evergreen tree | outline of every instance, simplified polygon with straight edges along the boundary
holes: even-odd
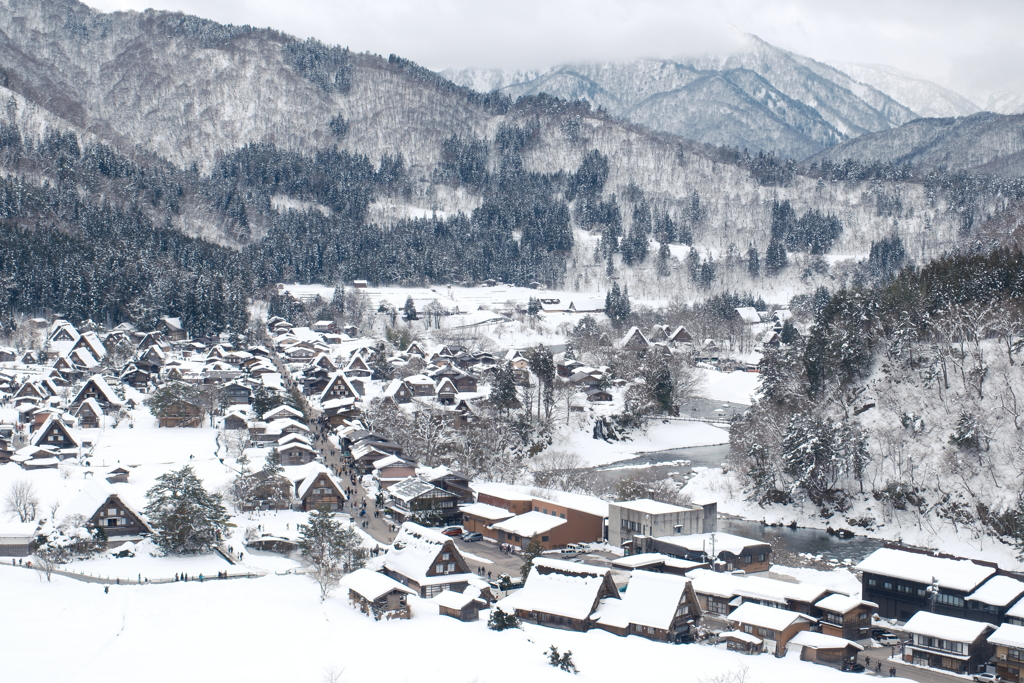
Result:
[[[671,273],[671,253],[668,243],[662,242],[659,247],[658,254],[657,273],[659,277],[668,277]]]
[[[760,260],[758,250],[752,244],[747,253],[747,266],[748,274],[752,277],[757,279],[760,275]]]
[[[345,573],[358,569],[365,561],[361,552],[361,538],[351,525],[344,526],[332,516],[331,512],[324,507],[320,507],[310,515],[308,524],[298,524],[299,536],[298,544],[303,556],[310,565],[306,573],[317,582],[320,588],[321,600],[326,599]]]
[[[219,494],[208,493],[191,467],[186,465],[179,470],[167,473],[157,478],[156,483],[146,494],[148,503],[145,512],[154,531],[153,540],[165,552],[182,555],[202,553],[210,550],[220,541],[227,526],[228,519]]]
[[[495,607],[491,612],[487,625],[490,630],[499,631],[514,628],[521,628],[521,623],[519,618],[513,613],[506,613],[499,607]]]
[[[523,580],[525,581],[533,567],[533,560],[542,555],[543,549],[537,539],[533,538],[522,554],[523,560],[520,570]]]
[[[788,258],[783,241],[780,237],[773,236],[770,241],[765,254],[764,265],[765,273],[770,276],[776,275],[788,265]]]
[[[518,405],[518,396],[513,369],[510,362],[506,363],[498,368],[490,393],[490,402],[503,414]]]
[[[539,299],[535,297],[530,297],[528,302],[527,311],[528,315],[532,317],[536,317],[540,313],[542,309],[541,303]]]
[[[403,308],[404,317],[408,321],[413,321],[418,320],[418,316],[413,299],[411,296],[408,296]]]

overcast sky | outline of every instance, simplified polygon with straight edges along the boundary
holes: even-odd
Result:
[[[925,77],[977,98],[984,93],[1024,89],[1024,0],[515,0],[504,2],[478,0],[85,0],[89,5],[105,11],[153,8],[181,11],[228,23],[268,26],[302,37],[309,37],[383,55],[395,53],[435,70],[469,66],[537,69],[567,62],[586,60],[626,60],[641,57],[682,57],[733,50],[743,32],[753,33],[775,45],[824,61],[846,61],[888,64]]]

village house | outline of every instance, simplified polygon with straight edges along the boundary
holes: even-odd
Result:
[[[86,382],[76,395],[70,405],[72,410],[76,409],[81,403],[88,399],[93,399],[103,410],[105,414],[115,413],[121,409],[123,402],[117,395],[101,375],[93,375]]]
[[[35,542],[37,538],[38,526],[37,522],[10,522],[2,521],[0,525],[0,557],[29,557],[35,550]]]
[[[522,620],[545,626],[583,632],[588,631],[597,624],[593,614],[603,599],[620,599],[618,590],[614,584],[610,569],[542,557],[537,557],[523,587],[497,603],[497,608],[509,614],[513,613]]]
[[[320,466],[296,484],[296,494],[302,511],[312,511],[322,507],[334,512],[339,511],[347,498],[342,486],[326,467]]]
[[[995,673],[1004,681],[1008,683],[1021,683],[1021,670],[1024,666],[1024,626],[1012,624],[1002,624],[988,638],[988,642],[995,647],[994,655]]]
[[[345,576],[342,582],[349,591],[349,599],[352,606],[376,620],[409,619],[411,615],[407,596],[416,592],[383,574],[365,568],[361,568]]]
[[[277,448],[280,461],[283,466],[296,466],[308,464],[314,460],[317,454],[306,439],[297,435],[288,435],[293,438],[283,439],[278,442]]]
[[[870,638],[871,616],[879,607],[874,603],[840,594],[832,594],[815,603],[815,607],[821,611],[822,615],[819,625],[822,633],[828,635],[851,640],[858,640]]]
[[[187,332],[183,327],[180,317],[165,317],[159,319],[157,326],[157,330],[163,334],[169,341],[181,341],[187,339]]]
[[[802,647],[800,656],[801,660],[815,663],[843,670],[848,670],[857,663],[858,654],[865,649],[861,645],[848,639],[832,635],[805,630],[798,632],[789,640],[789,644]]]
[[[411,402],[413,397],[413,393],[408,384],[400,379],[392,379],[384,391],[383,396],[386,401],[390,401],[396,404],[406,404]]]
[[[733,629],[762,639],[764,651],[779,657],[785,656],[790,639],[801,631],[809,630],[811,623],[810,619],[798,613],[750,602],[741,604],[729,615],[728,620]]]
[[[228,412],[223,419],[222,426],[224,430],[234,430],[249,429],[249,422],[245,414],[238,412]]]
[[[994,650],[987,638],[996,629],[992,624],[938,614],[921,610],[908,620],[903,629],[910,638],[910,642],[903,650],[903,660],[916,665],[949,671],[959,674],[971,674],[983,671]]]
[[[621,341],[619,345],[622,349],[631,350],[635,350],[646,349],[650,344],[646,337],[638,328],[634,326],[629,329]]]
[[[125,502],[123,498],[112,485],[102,480],[93,479],[88,481],[79,493],[62,512],[66,515],[80,515],[103,532],[111,545],[129,540],[138,540],[153,532],[141,515]]]
[[[970,618],[979,614],[977,610],[967,610],[966,601],[980,586],[998,571],[993,564],[931,555],[906,549],[884,547],[875,551],[855,567],[862,572],[862,594],[864,598],[879,605],[878,614],[883,617],[906,621],[920,611],[929,611],[929,600],[934,600],[934,613],[961,618]]]
[[[72,434],[68,426],[58,417],[51,415],[42,426],[36,432],[32,440],[32,445],[38,447],[47,447],[56,449],[61,459],[68,457],[76,457],[80,446],[79,442]]]
[[[392,545],[383,558],[383,572],[388,576],[415,591],[421,598],[432,598],[446,590],[463,593],[475,577],[452,539],[439,532],[411,522],[404,522]]]
[[[196,428],[201,426],[204,411],[199,405],[185,400],[179,400],[161,408],[157,412],[158,426],[164,428],[170,428],[187,427]]]
[[[631,571],[628,586],[622,599],[607,598],[603,599],[594,615],[597,627],[621,636],[636,635],[660,642],[681,643],[692,639],[691,630],[701,617],[701,612],[689,578],[640,570]]]
[[[699,506],[683,507],[646,499],[610,503],[608,509],[608,541],[611,545],[624,548],[629,552],[635,535],[655,536],[684,535],[715,532],[717,528],[717,503],[707,503]]]
[[[399,482],[416,475],[416,463],[404,459],[395,455],[389,455],[373,462],[373,476],[378,481],[380,489],[385,490]]]
[[[818,619],[823,611],[815,605],[836,591],[812,583],[787,581],[738,573],[720,572],[699,568],[687,570],[686,575],[691,579],[702,609],[707,617],[728,617],[741,604],[752,603],[800,613]]]
[[[702,533],[696,534],[655,537],[635,535],[632,552],[646,553],[655,552],[696,562],[711,561],[717,570],[730,572],[740,570],[749,573],[768,571],[771,565],[771,544],[724,533]]]
[[[535,539],[544,549],[562,548],[571,543],[603,542],[605,520],[608,514],[608,503],[590,500],[583,497],[572,498],[566,495],[558,502],[521,494],[502,486],[480,484],[472,486],[477,492],[477,502],[508,510],[514,515],[490,525],[496,533],[494,539],[501,543],[509,543],[525,548]],[[481,526],[482,519],[472,521],[475,527]]]
[[[416,477],[411,477],[396,483],[387,490],[388,503],[387,508],[398,522],[414,521],[427,523],[433,526],[441,526],[457,524],[461,521],[461,513],[458,507],[458,496]]]
[[[99,428],[101,419],[104,414],[104,412],[96,400],[92,398],[88,398],[79,405],[77,409],[71,412],[76,417],[79,428],[86,429],[94,429]]]

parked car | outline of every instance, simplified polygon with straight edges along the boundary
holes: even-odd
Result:
[[[1000,683],[1003,679],[995,673],[981,673],[973,675],[973,680],[977,683]]]
[[[461,537],[463,541],[469,542],[473,542],[482,540],[483,536],[478,532],[467,532],[463,533]]]
[[[859,663],[855,663],[843,670],[847,672],[858,673],[863,673],[865,670],[865,666]]]
[[[899,645],[901,642],[899,638],[890,632],[883,630],[872,629],[872,638],[881,645],[890,646]]]
[[[454,526],[449,526],[442,529],[441,533],[448,536],[459,536],[463,535],[467,531],[461,526],[456,525]]]

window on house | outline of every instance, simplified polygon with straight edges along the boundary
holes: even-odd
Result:
[[[443,573],[444,569],[444,564],[442,563],[438,563],[435,567],[435,571],[438,573]]]
[[[113,516],[117,514],[117,509],[115,508],[109,508],[106,514],[109,516]]]
[[[565,514],[563,513],[561,513],[560,516],[563,519],[565,519]]]
[[[872,578],[867,579],[867,584],[872,587],[876,586],[877,585],[877,581]]]
[[[767,555],[765,553],[761,553],[757,555],[757,561],[760,562],[764,562],[766,559]]]
[[[545,536],[547,535],[541,537],[542,542],[548,542],[549,540],[549,536]]]
[[[451,572],[455,571],[457,565],[453,562],[447,565],[448,571]]]
[[[888,581],[884,582],[883,583],[883,588],[887,590],[892,590],[893,588],[893,583]]]
[[[443,553],[442,555],[442,559],[445,560],[449,560],[451,556],[450,557],[450,553]]]
[[[750,555],[747,555],[743,556],[742,560],[744,564],[749,564],[752,562],[752,558]]]

